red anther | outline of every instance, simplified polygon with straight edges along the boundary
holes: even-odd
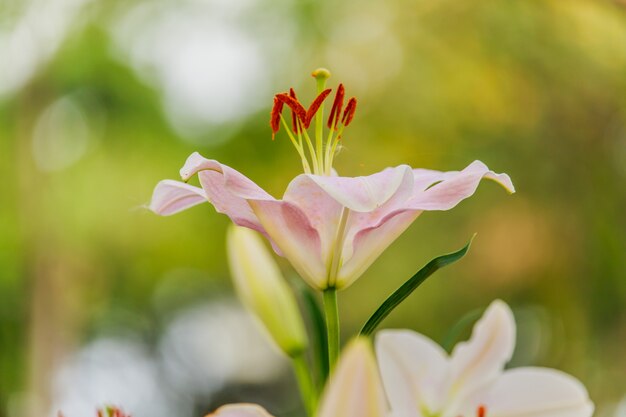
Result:
[[[272,131],[272,141],[275,135],[278,131],[280,126],[280,119],[283,108],[284,103],[276,97],[274,97],[274,104],[271,111],[270,120],[270,124]]]
[[[287,94],[282,93],[275,96],[285,104],[290,107],[292,111],[296,114],[297,118],[304,124],[306,124],[307,116],[307,112],[305,108],[299,103],[297,99],[294,98]]]
[[[339,84],[333,103],[329,118],[327,123],[328,129],[337,129],[337,126],[342,109],[345,91],[343,84]]]
[[[354,116],[356,108],[357,101],[355,97],[351,97],[347,104],[344,112],[341,121],[344,126],[348,126],[351,122]]]
[[[326,89],[319,94],[311,104],[307,111],[306,116],[305,128],[309,128],[311,121],[317,112],[324,101],[328,96],[332,90],[330,89]]]
[[[486,407],[483,405],[479,405],[477,409],[477,417],[485,417],[486,415]]]
[[[291,112],[292,118],[292,126],[295,133],[298,134],[299,132],[299,125],[297,121],[296,113],[293,111]],[[290,88],[289,94],[293,99],[297,101],[297,97],[295,92],[293,88]]]

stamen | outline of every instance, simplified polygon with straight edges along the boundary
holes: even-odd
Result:
[[[291,115],[292,113],[292,124],[295,135],[299,133],[299,125],[296,118],[296,113],[292,110]],[[295,91],[292,87],[290,90],[289,94],[293,99],[297,101],[297,99]]]
[[[483,405],[479,405],[477,409],[477,417],[485,417],[486,415],[486,407]]]
[[[274,140],[275,135],[278,131],[280,126],[280,116],[282,112],[284,103],[276,97],[274,97],[274,104],[271,111],[270,120],[270,124],[272,131],[272,140]]]
[[[306,118],[307,118],[304,124],[305,128],[309,127],[312,120],[315,115],[324,101],[328,96],[332,90],[330,89],[326,89],[319,94],[312,103],[307,111]]]
[[[276,95],[279,100],[283,102],[292,109],[292,111],[298,116],[296,117],[305,124],[307,119],[307,110],[294,98],[287,94],[284,93]]]
[[[333,103],[327,125],[329,129],[337,130],[337,123],[338,125],[340,115],[342,110],[345,91],[343,84],[339,84]]]
[[[352,120],[354,116],[356,108],[356,104],[357,104],[356,98],[352,97],[348,102],[347,104],[344,112],[341,121],[344,126],[348,126]]]

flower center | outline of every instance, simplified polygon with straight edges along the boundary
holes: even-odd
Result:
[[[350,124],[354,116],[357,102],[354,97],[350,98],[344,107],[345,88],[339,83],[327,122],[328,134],[324,136],[324,102],[332,90],[326,88],[326,81],[330,76],[330,72],[323,68],[313,71],[312,76],[316,79],[318,95],[307,109],[299,101],[294,90],[290,89],[289,93],[280,93],[275,95],[270,118],[270,124],[274,137],[282,125],[299,155],[305,172],[320,175],[331,175],[334,156],[337,152],[344,128]],[[285,105],[291,109],[291,127],[281,114]],[[314,142],[309,135],[308,130],[315,118]]]

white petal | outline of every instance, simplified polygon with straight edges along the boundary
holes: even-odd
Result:
[[[580,381],[573,377],[560,371],[546,368],[527,367],[506,371],[502,375],[486,393],[485,397],[475,399],[486,406],[486,417],[591,417],[594,407],[588,396],[587,391]]]
[[[345,349],[334,372],[329,380],[320,404],[318,417],[385,417],[387,409],[374,357],[368,340],[362,338],[351,342]]]
[[[431,414],[439,411],[441,404],[441,396],[448,366],[446,352],[438,345],[430,339],[415,332],[407,330],[385,330],[378,333],[376,340],[376,350],[384,388],[394,415],[402,415],[406,417],[421,416],[421,411],[427,409]]]
[[[255,404],[230,404],[221,407],[213,413],[206,416],[207,417],[273,417],[263,408]]]
[[[514,351],[516,331],[514,317],[508,305],[500,300],[495,300],[489,307],[480,320],[476,323],[470,340],[457,345],[451,355],[449,389],[450,399],[462,397],[475,390],[479,389],[486,383],[495,379],[502,371],[505,365],[510,359]]]

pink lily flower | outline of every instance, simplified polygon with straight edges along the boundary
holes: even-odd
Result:
[[[207,201],[219,212],[226,214],[238,225],[257,230],[268,238],[277,254],[286,257],[302,277],[312,286],[322,290],[330,287],[345,288],[355,281],[381,254],[423,211],[438,210],[449,210],[474,193],[482,178],[494,179],[509,191],[514,193],[514,187],[508,175],[493,173],[483,162],[475,161],[461,171],[442,172],[423,169],[413,169],[404,164],[366,177],[347,177],[301,174],[291,181],[282,199],[276,199],[241,173],[228,166],[193,153],[180,171],[184,181],[197,174],[202,187],[171,180],[163,180],[156,186],[149,209],[160,215],[170,215]]]
[[[210,202],[218,212],[226,214],[235,224],[257,230],[268,238],[277,254],[288,259],[299,274],[313,287],[321,290],[345,288],[358,279],[392,242],[399,237],[423,211],[449,210],[474,193],[483,178],[494,180],[510,192],[515,192],[509,175],[493,173],[483,162],[475,161],[461,171],[442,172],[399,165],[368,176],[348,177],[333,175],[332,159],[345,126],[351,122],[356,106],[355,98],[349,100],[343,115],[340,119],[344,90],[340,84],[328,122],[331,133],[324,149],[321,139],[314,147],[305,132],[316,113],[323,110],[323,102],[331,90],[323,90],[307,111],[295,98],[295,93],[277,95],[271,121],[272,128],[275,134],[281,121],[302,159],[305,172],[291,180],[281,200],[275,198],[238,171],[215,160],[206,159],[196,152],[191,155],[179,172],[185,182],[163,180],[156,186],[149,208],[159,215],[171,215],[206,201]],[[280,114],[284,103],[293,109],[293,133]],[[309,143],[312,164],[305,158],[303,144]],[[186,183],[194,175],[198,176],[201,188]]]

